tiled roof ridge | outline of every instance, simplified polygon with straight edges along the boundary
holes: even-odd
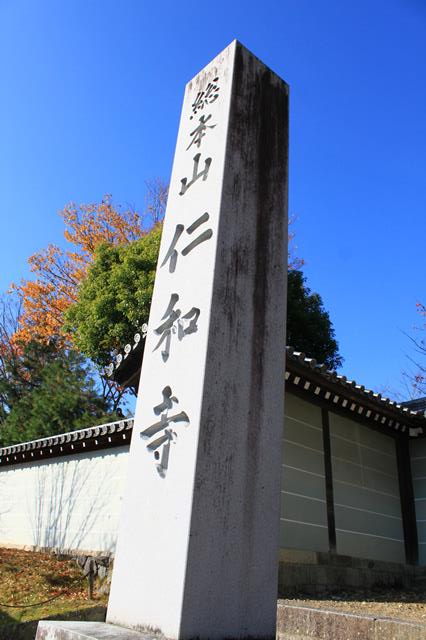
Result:
[[[87,451],[99,448],[110,447],[129,444],[133,424],[133,417],[86,428],[0,448],[0,464],[12,464],[22,462],[30,462],[54,456]],[[426,413],[422,410],[413,410],[401,403],[396,402],[358,384],[353,380],[349,380],[343,375],[329,369],[323,364],[318,364],[316,360],[289,346],[286,349],[287,358],[292,361],[311,371],[319,374],[330,383],[338,384],[351,393],[355,393],[364,399],[372,401],[380,405],[382,409],[388,408],[397,411],[407,418],[415,418],[419,427],[419,419],[426,420]],[[423,427],[409,429],[411,435],[416,436],[423,431]],[[293,383],[297,385],[300,378],[300,374],[294,374]],[[285,375],[286,380],[290,374],[286,371]],[[331,395],[328,391],[326,397]],[[135,347],[139,341],[135,341]]]
[[[344,375],[340,375],[335,371],[328,369],[325,364],[318,363],[316,359],[309,357],[304,353],[295,349],[290,346],[286,346],[286,353],[289,358],[319,373],[331,382],[338,383],[345,389],[357,392],[364,398],[368,398],[384,406],[395,409],[404,415],[419,418],[426,418],[426,412],[422,409],[411,409],[408,403],[403,402],[399,403],[359,384],[354,380],[349,379]],[[146,337],[148,327],[146,323],[142,325],[141,332],[134,335],[134,345],[127,344],[122,351],[117,354],[114,362],[111,362],[105,370],[106,376],[111,377],[114,373],[126,360],[130,354],[134,352]]]
[[[83,441],[116,435],[122,432],[131,431],[133,426],[133,417],[78,430],[51,436],[35,440],[0,448],[0,460],[7,457],[28,452],[30,454],[29,459],[31,458],[31,453],[46,450],[52,454],[53,447],[60,448],[64,445],[66,448],[70,444]]]
[[[426,419],[425,412],[421,410],[412,410],[403,403],[398,403],[388,398],[383,396],[379,393],[366,388],[362,385],[360,385],[354,380],[347,379],[347,377],[339,374],[335,371],[327,369],[326,365],[317,363],[316,359],[308,357],[305,353],[296,350],[290,346],[286,346],[286,356],[309,368],[318,372],[329,380],[340,384],[345,388],[351,389],[351,391],[355,391],[364,396],[400,411],[404,414],[424,418]]]
[[[118,369],[123,362],[127,359],[132,352],[138,349],[141,345],[141,343],[146,337],[148,329],[148,326],[145,322],[141,327],[141,331],[134,334],[133,340],[133,344],[129,343],[124,346],[124,348],[116,353],[112,362],[111,362],[104,368],[104,372],[107,377],[111,377],[116,369]]]
[[[404,401],[400,404],[409,408],[412,407],[418,407],[417,411],[421,411],[422,412],[426,415],[426,397],[423,396],[421,397],[414,398],[410,400]]]

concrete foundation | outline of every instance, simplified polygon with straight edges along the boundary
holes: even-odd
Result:
[[[402,620],[364,615],[358,615],[321,609],[298,606],[279,605],[277,617],[277,640],[344,640],[348,639],[371,640],[423,640],[426,636],[426,625]]]
[[[331,592],[346,588],[350,589],[395,588],[413,588],[418,586],[426,580],[426,568],[417,566],[359,558],[322,552],[291,550],[280,550],[278,592],[281,597],[303,594],[321,595],[325,592]]]
[[[426,636],[426,625],[402,620],[366,615],[357,615],[323,609],[279,604],[277,612],[277,640],[322,640],[354,638],[365,640],[388,640],[392,638],[399,640],[423,640]],[[41,621],[38,626],[36,640],[160,640],[165,637],[148,632],[138,632],[106,623],[92,622],[77,622]]]

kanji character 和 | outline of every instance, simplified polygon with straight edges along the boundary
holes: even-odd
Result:
[[[172,294],[167,308],[161,319],[165,321],[157,327],[153,332],[161,337],[154,349],[155,352],[163,343],[165,343],[161,353],[164,362],[169,358],[172,335],[177,333],[178,340],[181,341],[186,336],[198,330],[197,322],[200,314],[200,309],[193,307],[186,313],[182,315],[181,310],[174,308],[179,299],[178,294]]]

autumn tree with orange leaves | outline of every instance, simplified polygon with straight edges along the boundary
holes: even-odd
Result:
[[[167,198],[167,187],[160,181],[148,184],[149,201],[145,212],[142,216],[132,209],[126,209],[112,204],[111,196],[107,195],[100,204],[83,204],[78,206],[73,203],[67,205],[60,213],[65,225],[65,237],[72,248],[64,250],[52,244],[42,251],[30,257],[29,262],[34,278],[13,286],[22,302],[22,311],[14,338],[16,342],[25,344],[32,340],[48,343],[53,336],[65,345],[70,343],[71,335],[62,331],[64,315],[69,306],[77,301],[77,290],[94,258],[96,248],[101,244],[107,244],[111,246],[125,245],[144,236],[156,222],[162,219]]]
[[[0,447],[106,422],[119,418],[114,406],[114,400],[117,394],[104,395],[96,382],[96,371],[83,355],[72,349],[58,347],[54,338],[48,343],[32,341],[25,344],[18,342],[14,339],[20,316],[20,301],[13,295],[0,297]]]

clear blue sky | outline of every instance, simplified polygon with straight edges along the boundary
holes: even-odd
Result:
[[[299,217],[296,225],[298,252],[305,260],[309,286],[320,293],[331,316],[345,361],[342,372],[369,387],[380,390],[387,386],[398,390],[410,345],[403,332],[411,333],[416,321],[415,302],[425,299],[426,155],[426,0],[286,0],[191,2],[116,0],[0,0],[0,193],[1,249],[0,291],[27,274],[26,258],[51,242],[62,244],[62,224],[56,212],[71,200],[79,202],[99,201],[104,193],[112,193],[115,200],[143,209],[147,178],[169,178],[184,84],[236,37],[291,85],[290,213]]]

